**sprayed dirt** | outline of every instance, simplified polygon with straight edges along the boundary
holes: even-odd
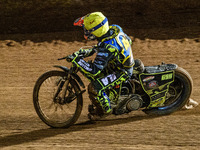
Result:
[[[32,93],[35,82],[40,75],[45,72],[54,69],[52,65],[60,65],[71,66],[64,61],[57,61],[57,58],[67,55],[77,50],[82,46],[95,44],[95,42],[65,42],[60,40],[56,40],[49,42],[44,42],[36,43],[25,39],[21,43],[9,40],[2,40],[0,43],[0,129],[0,149],[149,149],[162,149],[166,150],[183,149],[200,149],[200,107],[190,110],[182,110],[171,115],[159,117],[151,117],[146,115],[142,112],[133,112],[129,114],[115,117],[111,116],[102,121],[98,121],[93,124],[88,123],[87,114],[87,106],[89,102],[87,93],[84,94],[84,107],[81,115],[77,123],[73,126],[67,129],[51,129],[42,122],[38,117],[35,112],[32,101]],[[145,65],[154,65],[159,64],[164,61],[166,63],[175,63],[184,68],[191,74],[194,82],[193,92],[191,98],[200,103],[199,89],[200,87],[200,76],[199,72],[200,62],[200,38],[193,38],[195,39],[157,40],[146,39],[146,40],[135,39],[133,46],[134,57],[139,58],[143,61]],[[83,77],[82,78],[87,86],[89,82]]]

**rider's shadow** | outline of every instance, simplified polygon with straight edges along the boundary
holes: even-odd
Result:
[[[90,125],[93,125],[92,129],[93,128],[104,126],[110,126],[114,125],[125,124],[130,122],[134,122],[138,121],[151,119],[160,117],[162,116],[155,115],[151,115],[153,116],[142,114],[144,115],[139,115],[124,117],[116,118],[112,119],[114,118],[107,118],[95,121],[91,121],[89,120],[82,122],[76,124],[75,126],[80,126],[78,127],[82,126],[84,129],[84,126]],[[91,126],[87,126],[89,127]]]
[[[4,137],[0,137],[0,148],[17,145],[25,143],[32,142],[37,140],[41,140],[45,138],[52,137],[61,134],[65,134],[73,132],[91,129],[104,126],[111,126],[121,124],[126,124],[126,123],[138,121],[143,120],[152,119],[157,117],[159,116],[153,116],[144,115],[140,116],[136,116],[123,118],[113,119],[109,119],[98,121],[92,122],[87,120],[74,125],[69,128],[62,128],[57,129],[51,128],[36,130],[24,133],[12,135],[9,135]]]

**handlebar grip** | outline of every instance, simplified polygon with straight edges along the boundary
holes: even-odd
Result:
[[[69,62],[70,62],[76,57],[72,55],[74,54],[70,55],[69,55],[62,58],[58,58],[58,60],[62,60],[65,59]],[[81,54],[79,55],[77,56],[81,58],[85,57]]]

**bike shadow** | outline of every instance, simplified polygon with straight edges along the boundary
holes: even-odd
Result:
[[[74,125],[68,128],[58,128],[60,129],[51,128],[36,130],[24,133],[12,135],[9,135],[4,137],[0,137],[0,148],[17,145],[43,139],[46,138],[55,136],[61,134],[65,134],[73,132],[80,131],[88,129],[91,129],[104,126],[109,126],[121,124],[126,124],[126,123],[138,121],[143,120],[152,119],[160,116],[154,116],[142,115],[144,116],[139,115],[139,116],[128,117],[124,118],[113,119],[97,121],[89,121],[87,120]]]

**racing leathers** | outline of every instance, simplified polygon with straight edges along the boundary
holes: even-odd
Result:
[[[131,46],[132,42],[130,38],[125,34],[120,26],[116,25],[112,25],[107,33],[101,37],[97,39],[99,43],[94,48],[88,49],[81,49],[77,52],[74,53],[76,57],[71,62],[78,67],[81,71],[91,82],[92,88],[88,88],[95,90],[97,103],[99,103],[104,113],[110,113],[112,109],[111,107],[110,100],[106,92],[107,90],[111,89],[117,85],[121,85],[125,81],[132,75],[134,62]],[[95,53],[97,53],[95,58],[93,62],[87,62],[79,56],[80,54],[85,57],[93,55]]]

